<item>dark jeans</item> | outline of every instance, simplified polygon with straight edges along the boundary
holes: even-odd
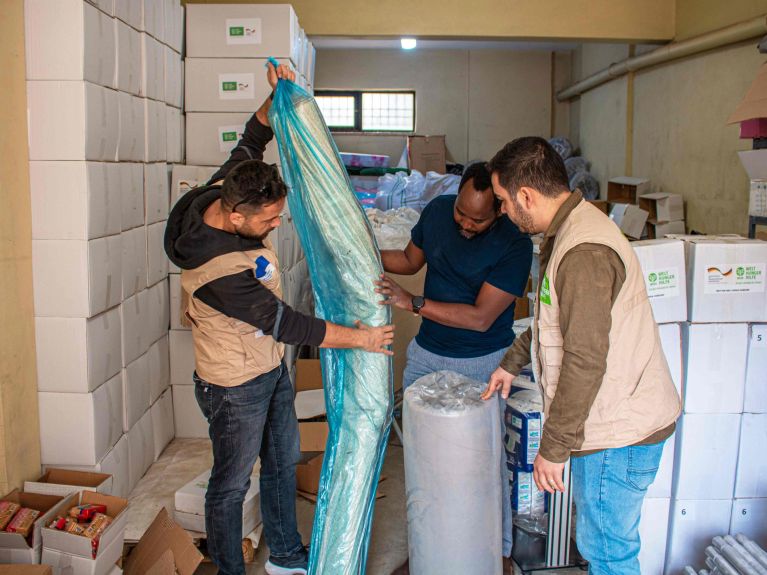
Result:
[[[299,438],[292,387],[287,370],[283,364],[277,368],[236,387],[222,387],[211,384],[194,375],[196,400],[209,424],[209,434],[212,441],[214,461],[205,503],[208,552],[222,575],[243,575],[245,571],[242,549],[242,518],[244,497],[250,486],[250,478],[257,456],[261,456],[260,497],[265,539],[270,549],[272,559],[283,565],[305,564],[306,553],[297,529],[295,504],[296,490],[295,467],[299,457]]]

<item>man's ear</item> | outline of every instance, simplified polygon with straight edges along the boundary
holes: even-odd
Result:
[[[536,194],[535,190],[529,187],[521,186],[517,194],[517,200],[525,209],[529,211],[535,203],[536,199]]]
[[[230,223],[236,227],[239,227],[244,224],[245,220],[246,219],[244,215],[238,212],[230,212],[229,217]]]

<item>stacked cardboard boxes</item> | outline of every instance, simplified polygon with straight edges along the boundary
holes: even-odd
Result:
[[[766,508],[762,486],[767,472],[757,452],[767,436],[767,423],[763,414],[764,383],[767,379],[767,355],[762,351],[767,313],[767,293],[765,287],[767,243],[734,237],[681,236],[677,238],[632,243],[645,274],[646,285],[671,370],[684,401],[684,413],[675,438],[667,442],[658,477],[648,492],[640,528],[643,539],[642,563],[643,573],[675,572],[686,565],[703,563],[706,544],[715,534],[744,532],[762,543],[767,539],[767,529],[754,518]],[[660,560],[668,539],[665,561]],[[668,534],[661,532],[668,524]]]
[[[683,199],[680,195],[660,192],[652,192],[650,179],[622,176],[611,179],[608,183],[607,200],[609,207],[609,216],[627,237],[636,240],[644,238],[652,239],[665,237],[670,234],[685,234],[685,228]]]
[[[99,470],[113,475],[112,494],[125,497],[172,437],[173,423],[169,381],[167,264],[161,243],[168,210],[168,161],[182,161],[181,68],[183,9],[178,0],[147,0],[88,3],[82,0],[25,0],[30,172],[33,215],[33,256],[42,464]],[[78,413],[77,418],[61,417],[62,413]]]

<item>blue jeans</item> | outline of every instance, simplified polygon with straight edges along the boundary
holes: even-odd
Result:
[[[292,385],[286,367],[282,364],[273,370],[235,387],[224,387],[211,384],[194,375],[196,400],[209,424],[209,433],[212,443],[214,462],[205,501],[207,541],[208,552],[222,575],[244,575],[245,571],[242,549],[242,524],[243,502],[250,485],[250,477],[257,458],[261,456],[260,499],[265,539],[270,549],[271,557],[281,566],[306,566],[307,555],[297,528],[295,503],[296,491],[295,467],[299,457],[299,438]]]
[[[406,389],[422,376],[441,370],[450,370],[475,380],[485,383],[489,381],[490,376],[498,366],[506,351],[505,347],[488,355],[472,358],[456,358],[441,356],[430,352],[422,347],[413,339],[407,348],[407,361],[403,376],[403,388]],[[501,449],[500,469],[502,492],[502,511],[503,555],[509,558],[512,548],[512,524],[510,474],[507,467],[505,449]],[[500,400],[502,439],[505,431],[505,401]]]
[[[589,563],[589,573],[593,575],[640,575],[640,566],[638,558],[640,548],[639,525],[642,505],[647,490],[654,480],[660,463],[664,442],[656,444],[609,449],[589,455],[571,458],[573,496],[576,507],[576,540],[579,552]]]

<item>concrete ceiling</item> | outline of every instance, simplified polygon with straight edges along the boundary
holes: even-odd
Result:
[[[575,49],[578,44],[574,42],[483,40],[473,39],[418,39],[418,44],[416,50],[428,50],[432,49],[447,50],[499,50],[522,51],[567,51]],[[401,49],[400,38],[363,38],[339,36],[311,36],[310,38],[316,48],[321,50],[376,49]]]

